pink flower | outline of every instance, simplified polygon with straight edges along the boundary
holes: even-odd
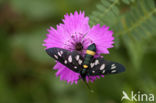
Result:
[[[48,30],[47,38],[44,40],[44,44],[43,44],[46,48],[46,49],[54,47],[57,47],[66,49],[72,51],[72,50],[76,50],[82,53],[83,54],[85,54],[85,51],[90,44],[95,43],[97,48],[97,56],[98,56],[103,53],[104,54],[109,54],[108,48],[112,48],[114,46],[111,44],[115,43],[112,41],[114,40],[113,33],[113,32],[109,30],[109,27],[103,26],[101,28],[99,23],[91,28],[88,23],[89,19],[88,17],[85,17],[85,13],[80,11],[80,13],[79,14],[76,10],[74,14],[70,13],[70,15],[66,14],[64,17],[63,22],[58,25],[57,24],[57,29],[55,29],[52,27],[51,26]],[[56,74],[56,76],[60,76],[60,79],[63,80],[67,81],[69,83],[70,81],[72,85],[74,81],[77,84],[79,77],[80,74],[74,72],[63,65],[61,63],[57,62],[57,63],[54,67],[55,70],[58,70]],[[88,83],[88,81],[89,81],[93,82],[96,78],[100,78],[100,76],[89,76],[91,77],[86,77]]]

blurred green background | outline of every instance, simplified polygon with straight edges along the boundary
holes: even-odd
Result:
[[[156,0],[82,0],[0,0],[0,103],[121,103],[122,92],[123,90],[129,93],[133,90],[134,92],[149,93],[153,93],[156,97],[156,28]],[[110,50],[110,55],[104,55],[104,58],[122,63],[126,68],[126,72],[116,75],[110,75],[97,80],[93,83],[88,84],[94,89],[95,92],[91,94],[81,80],[76,86],[75,84],[71,85],[66,83],[55,76],[56,71],[52,70],[54,63],[52,59],[46,54],[42,45],[43,41],[46,37],[47,29],[51,26],[56,27],[56,24],[61,23],[63,18],[64,14],[72,12],[72,13],[76,10],[85,10],[86,15],[90,17],[90,26],[100,23],[102,25],[106,24],[110,29],[114,31],[115,41],[115,47]],[[124,100],[123,103],[133,103],[128,101]]]

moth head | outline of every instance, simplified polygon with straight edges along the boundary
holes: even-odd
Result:
[[[90,50],[96,52],[96,44],[94,43],[90,45],[89,45],[87,49],[88,50]]]
[[[81,42],[77,42],[75,46],[75,50],[80,51],[84,50],[83,49],[83,46]]]

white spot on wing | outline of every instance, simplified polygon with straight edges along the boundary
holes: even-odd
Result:
[[[78,67],[74,66],[75,69],[78,69],[76,68]]]
[[[72,62],[72,58],[71,54],[68,58],[68,61],[71,62]]]
[[[98,65],[99,64],[99,60],[95,60],[95,65]]]
[[[115,64],[112,64],[112,66],[115,66]]]
[[[103,70],[102,73],[105,73],[105,70]]]
[[[92,73],[96,73],[95,72],[93,69]]]
[[[117,70],[112,70],[111,73],[115,73],[116,71]]]
[[[112,64],[111,67],[111,69],[115,69],[116,68],[115,64]]]
[[[78,62],[80,56],[78,55],[77,54],[75,58]]]
[[[56,55],[53,56],[57,59],[58,59],[58,56]]]
[[[61,50],[60,52],[62,56],[63,52],[63,51]]]
[[[61,53],[59,52],[58,53],[58,54],[61,58]]]
[[[115,69],[117,67],[115,66],[111,66],[111,69]]]
[[[64,63],[67,64],[67,60],[65,60]]]
[[[91,68],[95,67],[94,66],[94,63],[90,63]]]
[[[78,59],[80,60],[78,62],[80,66],[82,64],[82,60]]]
[[[105,68],[105,64],[102,64],[100,68],[100,70],[103,70]]]

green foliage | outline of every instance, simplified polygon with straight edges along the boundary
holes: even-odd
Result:
[[[148,46],[144,41],[148,39],[152,38],[152,36],[155,36],[156,32],[155,28],[156,26],[156,19],[155,17],[156,13],[156,9],[154,4],[154,0],[140,0],[142,1],[136,0],[125,0],[121,1],[117,0],[101,0],[101,3],[97,5],[97,10],[92,13],[91,18],[91,24],[93,25],[99,23],[103,25],[106,24],[111,27],[111,29],[115,30],[115,34],[114,34],[116,38],[115,42],[117,42],[118,43],[114,46],[120,46],[118,45],[120,41],[123,41],[125,46],[126,47],[132,62],[136,68],[139,68],[139,66],[144,55],[146,46]],[[125,3],[126,5],[122,4]],[[122,6],[122,7],[120,6],[121,4]]]
[[[119,2],[119,0],[109,0],[111,1],[105,0],[101,0],[101,3],[97,5],[97,9],[99,10],[93,11],[93,12],[91,16],[90,17],[90,24],[92,25],[100,23],[102,25],[106,25],[111,26],[115,25],[118,19],[119,13],[120,12],[117,6],[117,5]]]
[[[154,13],[156,13],[156,7],[155,9],[154,1],[152,0],[143,0],[140,2],[141,1],[136,1],[134,5],[130,6],[130,10],[124,14],[123,14],[124,16],[122,17],[120,22],[122,25],[121,32],[120,30],[119,35],[127,35],[125,34],[129,35],[129,39],[130,37],[130,36],[137,40],[141,38],[147,38],[151,36],[151,35],[155,35],[156,31],[155,32],[156,20]]]
[[[131,3],[135,2],[135,0],[122,0],[123,2],[124,3],[128,5]]]
[[[117,30],[118,35],[126,35],[130,36],[129,38],[134,37],[132,38],[138,39],[139,37],[143,37],[145,38],[151,35],[152,33],[152,36],[155,32],[156,20],[155,19],[154,13],[156,13],[156,9],[153,0],[143,0],[134,2],[135,1],[133,0],[123,0],[125,3],[125,1],[130,3],[130,1],[133,1],[133,2],[134,3],[127,6],[122,4],[122,2],[118,0],[101,0],[101,3],[97,5],[97,9],[95,12],[94,10],[91,16],[90,14],[91,22],[90,20],[91,25],[93,25],[99,23],[102,25],[107,25],[111,27],[116,30]],[[118,7],[121,5],[123,5],[122,9]],[[116,28],[118,29],[115,29]]]

